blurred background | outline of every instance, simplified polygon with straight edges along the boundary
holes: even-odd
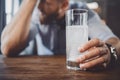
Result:
[[[103,22],[107,24],[118,37],[120,38],[120,0],[70,0],[70,2],[80,2],[78,1],[86,2],[89,8],[90,8],[96,11],[100,16]],[[6,24],[8,24],[13,16],[17,11],[18,10],[20,5],[22,1],[23,0],[0,0],[0,35],[1,37],[1,32]]]

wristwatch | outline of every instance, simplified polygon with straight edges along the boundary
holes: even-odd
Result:
[[[118,58],[116,48],[111,45],[107,43],[106,44],[109,49],[111,56],[110,65],[112,68],[115,64],[116,65]]]

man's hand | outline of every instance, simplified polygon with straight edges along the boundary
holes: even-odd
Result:
[[[80,68],[82,69],[86,69],[97,68],[98,66],[101,67],[99,66],[105,67],[106,67],[106,66],[110,61],[110,56],[111,58],[109,50],[105,43],[101,41],[98,39],[93,39],[91,40],[81,47],[79,49],[80,52],[85,52],[85,53],[80,55],[77,60],[77,62],[81,63],[80,64]]]

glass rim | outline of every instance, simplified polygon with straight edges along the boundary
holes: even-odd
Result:
[[[74,15],[78,15],[88,13],[88,10],[86,9],[68,9],[66,12],[66,14],[70,14],[71,11],[76,11],[74,10],[79,11],[85,11],[83,12],[74,13]]]

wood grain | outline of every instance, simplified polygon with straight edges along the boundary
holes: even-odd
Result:
[[[77,71],[67,70],[66,67],[66,60],[65,56],[24,56],[13,58],[6,58],[2,56],[0,56],[0,80],[120,80],[120,75],[119,77],[120,72],[120,68],[116,68],[112,70],[100,71],[95,72],[87,71]]]

